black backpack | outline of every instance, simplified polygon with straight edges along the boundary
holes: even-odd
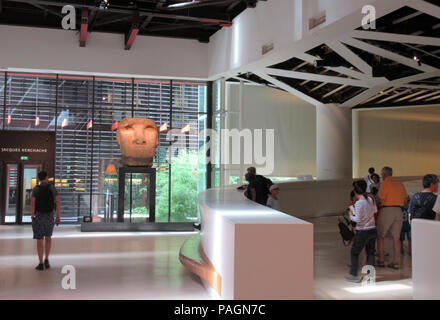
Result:
[[[345,246],[347,246],[346,242],[350,242],[354,237],[355,235],[353,231],[349,228],[349,226],[353,226],[353,223],[343,215],[340,219],[339,217],[339,221],[338,225],[340,234],[341,234],[342,240]]]
[[[415,218],[418,219],[422,219],[435,220],[436,216],[436,213],[432,210],[435,203],[435,201],[432,202],[434,203],[429,203],[427,197],[423,202],[420,195],[420,193],[417,193],[413,196],[417,199],[417,203],[418,204],[414,205],[414,209],[411,213],[411,219]]]
[[[36,211],[40,213],[52,213],[55,207],[53,194],[52,192],[49,184],[43,184],[38,186],[38,190],[36,200]]]
[[[261,183],[263,185],[265,194],[270,194],[270,188],[273,184],[273,182],[269,179],[261,175],[257,175],[256,177],[257,181]]]

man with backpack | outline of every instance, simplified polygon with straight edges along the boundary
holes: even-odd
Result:
[[[423,190],[415,194],[411,197],[408,213],[410,214],[410,218],[435,220],[437,215],[434,210],[434,206],[437,200],[438,196],[435,194],[438,190],[439,184],[439,180],[436,174],[428,174],[423,177]]]
[[[35,186],[32,192],[31,207],[33,238],[37,240],[37,249],[39,260],[39,265],[35,268],[39,271],[50,268],[49,260],[49,256],[51,248],[51,240],[54,224],[59,225],[60,221],[60,200],[56,189],[53,184],[49,183],[47,174],[44,170],[38,173],[39,185]],[[56,218],[54,223],[54,215],[55,203],[57,213]],[[45,252],[45,259],[43,262],[43,255]]]
[[[270,188],[273,184],[273,182],[269,179],[261,175],[257,175],[256,172],[256,168],[254,167],[248,167],[247,170],[248,175],[251,175],[255,177],[255,183],[259,185],[261,188],[260,194],[261,201],[256,201],[261,204],[266,205],[270,192]]]

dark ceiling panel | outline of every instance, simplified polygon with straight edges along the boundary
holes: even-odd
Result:
[[[306,84],[311,84],[310,86],[303,84],[304,80],[283,77],[277,76],[273,76],[274,78],[307,95],[319,101],[324,104],[332,103],[341,104],[360,93],[366,90],[368,88],[363,88],[351,86],[343,86],[340,84],[324,83],[322,87],[312,92],[311,87],[312,87],[323,83],[310,81]],[[335,89],[340,89],[340,90],[330,95]]]
[[[431,28],[439,23],[440,23],[440,19],[425,13],[420,12],[414,9],[407,7],[403,7],[401,8],[381,17],[376,20],[376,29],[367,31],[372,31],[411,35],[414,34],[425,36],[436,37],[440,37],[440,28]],[[361,26],[356,30],[363,30]],[[435,1],[438,6],[439,1],[435,0]]]
[[[2,10],[0,14],[0,24],[41,27],[61,29],[61,9],[64,4],[71,4],[75,6],[78,25],[81,15],[81,7],[86,6],[89,10],[89,31],[119,33],[125,34],[131,27],[132,16],[134,12],[140,12],[140,26],[139,35],[145,35],[167,37],[174,37],[200,40],[207,43],[210,37],[223,27],[230,25],[233,19],[247,8],[249,4],[257,2],[248,0],[207,0],[202,4],[197,5],[193,4],[179,8],[168,7],[184,1],[168,0],[134,0],[130,1],[110,0],[108,9],[99,9],[102,0],[67,0],[63,1],[47,0],[2,0]]]

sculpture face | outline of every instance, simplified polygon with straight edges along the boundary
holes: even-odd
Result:
[[[153,120],[144,118],[127,118],[120,121],[117,131],[116,136],[122,155],[122,163],[129,166],[152,166],[152,161],[155,154],[156,148],[159,144],[157,127]]]

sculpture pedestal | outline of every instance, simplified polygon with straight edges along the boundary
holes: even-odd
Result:
[[[127,208],[131,214],[132,212],[134,203],[138,202],[140,196],[141,198],[141,209],[145,204],[145,208],[148,213],[148,218],[145,222],[155,222],[155,205],[156,173],[156,169],[149,167],[124,166],[119,168],[119,174],[118,179],[119,183],[118,196],[118,215],[117,222],[124,222],[124,215]],[[136,185],[136,188],[133,188],[134,180],[138,180],[141,179],[141,185]],[[139,192],[140,189],[146,189],[146,197]]]

